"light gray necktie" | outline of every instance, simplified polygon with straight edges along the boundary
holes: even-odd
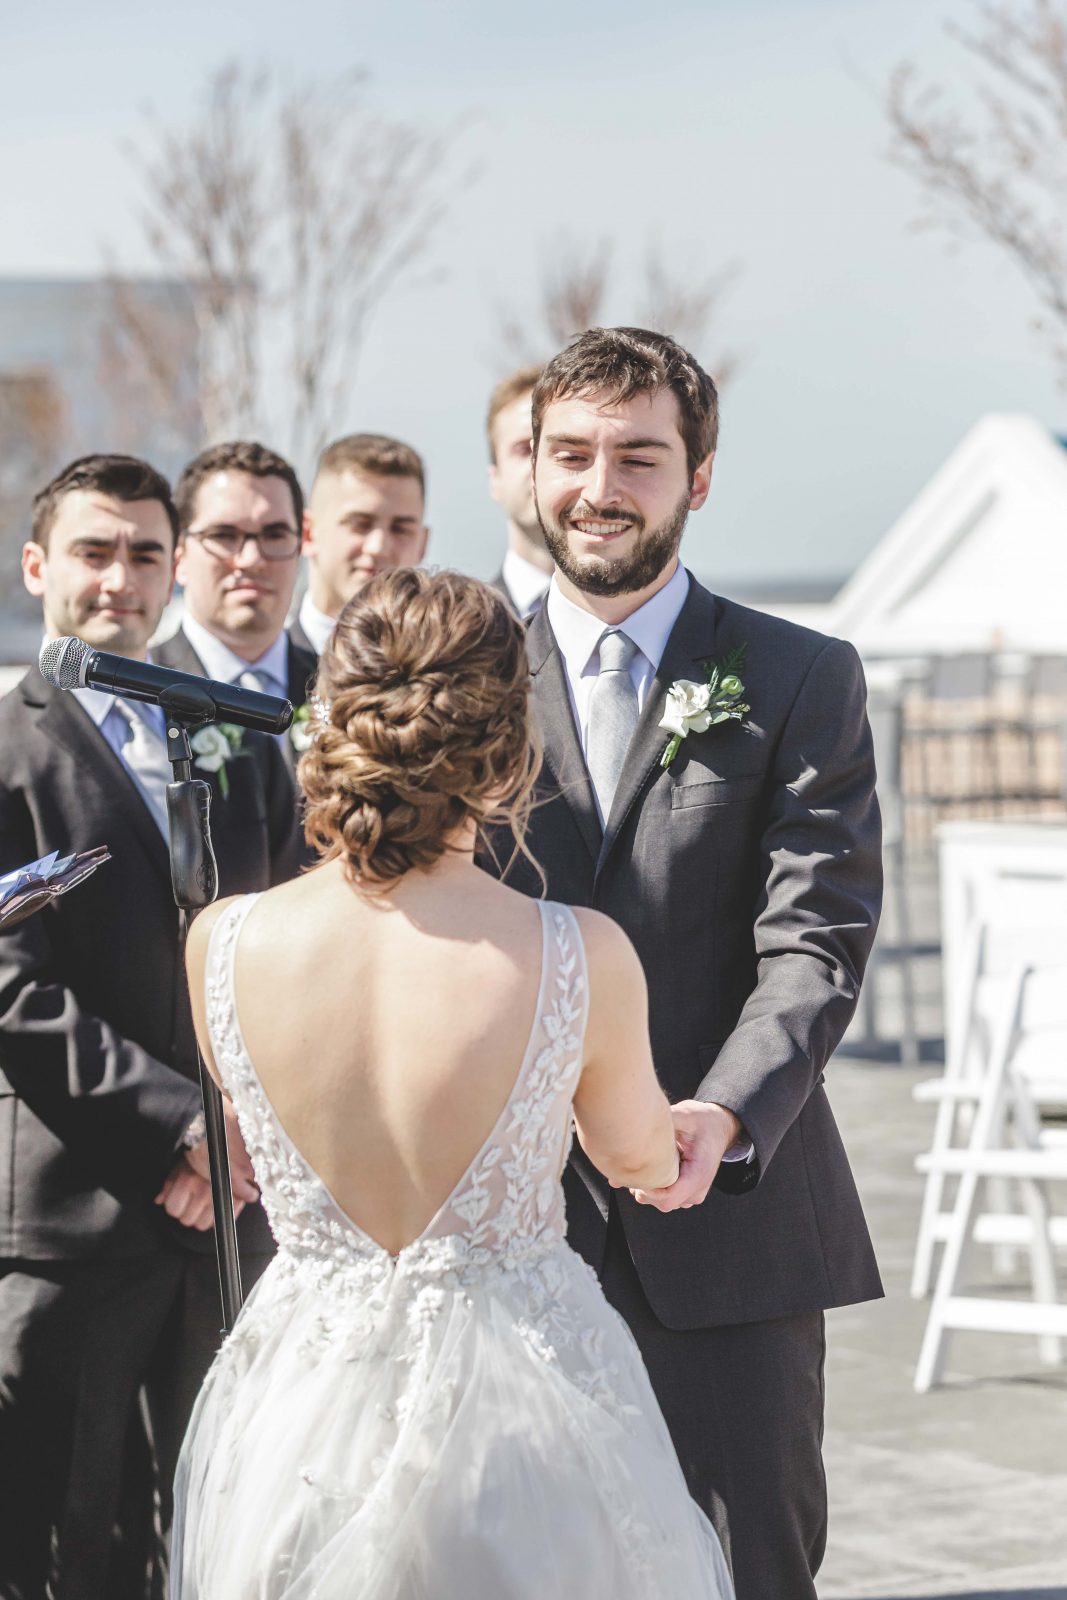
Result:
[[[166,798],[166,786],[173,780],[173,770],[167,756],[166,743],[144,713],[134,704],[117,697],[113,707],[127,725],[120,757],[134,777],[157,824],[165,837],[170,837]]]
[[[287,699],[286,686],[281,684],[265,671],[250,668],[243,671],[234,681],[236,685],[244,689],[282,699]],[[284,751],[288,737],[287,733],[272,736]]]
[[[608,630],[602,635],[599,647],[599,672],[590,694],[586,746],[587,763],[603,821],[608,818],[623,765],[638,720],[639,708],[637,691],[629,670],[638,648],[626,635],[616,630]]]

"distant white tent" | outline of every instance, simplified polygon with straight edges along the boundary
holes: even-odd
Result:
[[[1067,653],[1067,446],[1040,423],[1028,416],[991,414],[981,419],[824,611],[817,625],[851,640],[865,658],[936,654],[975,650]]]

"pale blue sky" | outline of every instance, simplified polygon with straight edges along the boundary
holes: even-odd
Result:
[[[595,239],[614,231],[630,242],[609,312],[614,321],[632,320],[646,237],[661,238],[670,256],[700,272],[734,259],[745,264],[715,341],[740,351],[744,366],[724,394],[722,439],[712,496],[687,533],[688,562],[713,582],[851,570],[981,413],[1024,409],[1060,427],[1067,407],[1031,327],[1032,307],[1012,269],[983,247],[950,256],[940,238],[910,230],[919,206],[909,180],[888,165],[878,94],[896,60],[909,54],[942,74],[958,69],[958,54],[942,35],[942,18],[967,15],[966,0],[669,0],[656,8],[630,0],[587,0],[501,8],[471,0],[366,6],[307,0],[296,6],[187,0],[181,6],[52,3],[5,16],[0,82],[0,274],[92,274],[108,249],[130,267],[143,266],[133,214],[136,186],[118,146],[140,128],[139,110],[150,98],[168,122],[187,116],[204,75],[234,53],[306,75],[366,64],[384,108],[432,123],[472,115],[468,146],[482,173],[457,206],[434,252],[443,281],[395,297],[371,330],[350,412],[337,419],[338,432],[367,427],[399,433],[423,451],[430,467],[432,558],[486,574],[496,563],[502,531],[484,489],[483,407],[495,369],[492,304],[532,298],[540,252],[563,230]]]

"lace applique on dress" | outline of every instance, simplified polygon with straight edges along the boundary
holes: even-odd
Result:
[[[233,1101],[278,1248],[213,1366],[190,1426],[176,1487],[174,1600],[301,1600],[312,1593],[324,1600],[393,1600],[402,1592],[463,1600],[475,1593],[528,1600],[581,1587],[598,1600],[728,1600],[729,1582],[715,1535],[690,1500],[633,1339],[604,1299],[591,1269],[566,1245],[562,1173],[573,1133],[572,1100],[580,1075],[588,1001],[584,948],[576,918],[564,905],[543,903],[541,981],[530,1038],[511,1092],[488,1138],[421,1237],[393,1258],[346,1216],[279,1123],[247,1053],[234,1003],[234,957],[241,927],[256,898],[249,895],[225,910],[212,933],[206,979],[208,1024],[218,1070]]]

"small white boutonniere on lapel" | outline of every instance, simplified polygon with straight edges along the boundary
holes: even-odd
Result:
[[[241,748],[244,732],[242,727],[228,723],[208,724],[198,730],[190,739],[190,746],[196,757],[194,765],[204,771],[218,774],[219,786],[224,800],[229,798],[229,781],[226,769],[227,763]]]
[[[295,754],[299,756],[309,748],[313,740],[314,732],[311,723],[311,707],[309,703],[304,703],[295,710],[289,732],[290,741]]]
[[[707,682],[703,684],[684,679],[675,681],[667,691],[664,714],[658,726],[671,735],[661,758],[660,767],[667,769],[676,756],[682,741],[692,732],[703,733],[713,726],[731,720],[740,721],[752,708],[743,701],[744,685],[739,675],[748,646],[743,644],[734,650],[721,663],[711,662],[707,668]]]

